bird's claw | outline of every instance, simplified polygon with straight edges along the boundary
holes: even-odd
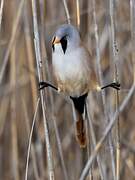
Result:
[[[39,83],[39,90],[45,89],[44,88],[49,86],[50,85],[46,82],[42,81],[40,82]]]
[[[120,90],[120,83],[118,82],[114,82],[112,83],[111,83],[101,88],[102,89],[104,89],[108,87],[111,87],[117,90]]]
[[[114,88],[115,89],[120,90],[120,83],[118,82],[115,82],[111,83],[110,87]]]
[[[58,88],[47,82],[43,81],[39,82],[39,90],[41,90],[45,88],[46,87],[50,87],[56,90],[58,90]]]

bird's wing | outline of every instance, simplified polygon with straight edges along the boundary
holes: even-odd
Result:
[[[91,88],[95,90],[95,88],[96,90],[98,86],[99,88],[99,84],[95,69],[95,64],[94,59],[88,50],[85,46],[86,45],[82,45],[83,51],[84,53],[83,57],[84,55],[83,63],[84,61],[85,68],[87,68],[88,73],[89,71],[88,76],[90,76],[90,90]]]

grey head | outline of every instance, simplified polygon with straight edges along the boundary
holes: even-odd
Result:
[[[75,49],[75,48],[79,47],[81,41],[79,32],[78,31],[73,25],[68,24],[64,24],[60,26],[59,26],[55,33],[53,37],[52,44],[53,51],[55,51],[55,44],[60,43],[61,43],[61,46],[63,50],[64,55],[68,49],[68,51],[71,51]]]

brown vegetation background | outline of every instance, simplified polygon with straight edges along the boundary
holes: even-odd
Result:
[[[32,10],[32,1],[28,0],[1,0],[1,4],[3,3],[3,11],[1,15],[2,19],[0,33],[0,180],[18,180],[25,179],[26,163],[30,131],[39,95],[37,70],[34,43],[33,15]],[[114,64],[116,64],[118,73],[118,79],[121,84],[121,89],[119,92],[119,106],[127,96],[130,90],[131,86],[134,86],[134,73],[135,31],[135,16],[133,16],[132,8],[135,4],[135,0],[120,0],[112,1],[106,0],[102,1],[96,0],[79,0],[80,13],[79,11],[80,21],[79,28],[83,41],[92,53],[92,57],[98,74],[97,53],[99,49],[99,57],[103,78],[102,79],[104,85],[114,80],[116,70]],[[80,149],[75,139],[71,101],[67,98],[50,89],[45,90],[46,117],[49,131],[50,143],[52,151],[52,159],[54,167],[54,176],[56,180],[78,180],[88,160],[91,153],[94,149],[95,145],[91,137],[91,132],[87,121],[86,122],[90,136],[88,136],[89,142],[88,148],[84,150]],[[116,164],[117,135],[117,129],[120,134],[120,168],[120,179],[125,180],[135,180],[135,97],[133,94],[124,107],[119,116],[120,128],[115,124],[112,131],[110,131],[112,141],[111,145],[106,141],[103,143],[99,153],[101,164],[104,174],[104,179],[109,180],[115,179],[113,173],[117,168]],[[64,4],[62,0],[36,0],[36,6],[42,65],[44,79],[55,85],[55,82],[52,74],[51,61],[51,38],[56,29],[60,24],[67,23],[67,19]],[[93,125],[93,129],[96,139],[96,143],[101,138],[109,122],[113,117],[118,105],[116,95],[116,90],[110,89],[104,91],[105,103],[103,107],[103,101],[101,92],[90,92],[88,99],[88,111],[90,115],[90,119]],[[42,114],[41,101],[38,106],[36,121],[34,128],[32,139],[28,171],[28,180],[44,180],[48,179],[47,153],[44,135],[43,116]],[[71,23],[77,26],[77,1],[73,0],[66,0],[69,12]],[[87,179],[97,180],[101,179],[100,168],[95,157],[93,162]],[[110,2],[115,2],[113,11],[114,15],[113,19],[115,23],[115,40],[113,44],[110,11]],[[96,45],[93,11],[93,2],[95,2],[95,12],[98,29],[98,36],[99,40],[98,44],[99,48]],[[60,151],[63,155],[63,161],[61,157]],[[108,118],[108,122],[104,121]],[[112,157],[109,153],[112,152]]]

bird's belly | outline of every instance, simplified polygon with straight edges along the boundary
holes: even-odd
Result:
[[[86,76],[86,73],[81,70],[83,69],[77,66],[73,67],[74,66],[67,66],[67,67],[60,69],[60,67],[58,71],[56,71],[57,76],[56,74],[57,79],[58,87],[60,91],[68,95],[75,97],[75,96],[79,96],[87,92],[88,90],[88,73]]]
[[[88,93],[88,84],[84,82],[83,83],[71,81],[73,82],[70,81],[68,81],[62,82],[62,81],[58,81],[58,87],[61,92],[67,95],[74,97],[78,97],[86,93],[87,91]]]
[[[55,76],[57,80],[59,90],[68,95],[73,96],[79,96],[87,92],[88,92],[89,78],[90,78],[89,75],[88,68],[86,68],[83,60],[80,54],[80,52],[81,51],[77,50],[70,53],[62,55],[62,53],[53,53],[52,61],[54,70]]]

